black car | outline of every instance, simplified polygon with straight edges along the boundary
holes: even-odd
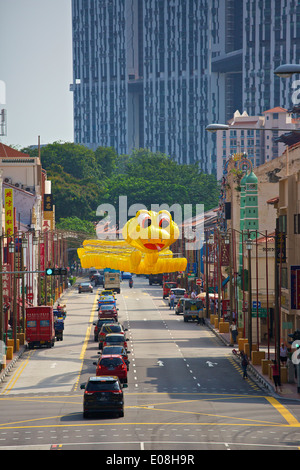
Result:
[[[85,390],[83,400],[83,417],[87,418],[90,413],[110,412],[117,413],[119,417],[124,417],[124,400],[122,388],[120,381],[116,376],[94,376],[89,378],[86,383],[82,384],[80,388]],[[123,388],[127,387],[127,384],[123,384]]]
[[[94,283],[95,288],[97,286],[103,286],[104,288],[104,276],[101,274],[96,274],[94,275],[93,276],[92,280]]]

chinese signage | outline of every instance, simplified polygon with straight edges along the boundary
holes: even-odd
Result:
[[[291,309],[300,309],[300,266],[291,266]]]
[[[277,232],[276,235],[275,241],[276,255],[277,259],[277,263],[281,263],[279,262],[285,263],[286,261],[286,234],[283,232]]]
[[[2,291],[4,299],[3,299],[5,303],[9,302],[11,295],[11,289],[10,274],[3,274],[2,277]],[[2,267],[2,272],[11,271],[10,266],[9,264],[5,263],[4,263]]]
[[[5,189],[5,199],[4,203],[5,207],[5,233],[9,236],[13,235],[14,229],[14,219],[13,198],[13,190],[11,189]]]
[[[220,253],[221,257],[221,266],[229,266],[230,264],[230,253],[229,244],[226,244],[224,239],[221,239]]]
[[[53,195],[51,194],[45,194],[44,197],[44,212],[49,212],[53,211]]]

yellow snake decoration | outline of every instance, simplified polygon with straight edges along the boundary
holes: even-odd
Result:
[[[122,232],[124,240],[84,240],[82,248],[77,249],[82,267],[87,269],[93,267],[97,269],[103,269],[107,268],[139,274],[151,274],[166,273],[180,271],[185,271],[187,264],[186,258],[173,258],[173,252],[167,248],[178,239],[180,231],[177,225],[172,219],[171,215],[168,211],[164,210],[157,212],[152,211],[140,210],[135,217],[129,220],[124,226]]]

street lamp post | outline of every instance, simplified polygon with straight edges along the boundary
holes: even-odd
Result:
[[[209,276],[208,263],[209,259],[208,258],[208,247],[209,243],[208,242],[209,238],[209,234],[207,230],[205,234],[206,246],[206,258],[205,269],[206,287],[206,318],[210,317],[209,316],[209,291],[208,280]]]
[[[245,243],[246,243],[246,248],[248,252],[248,335],[249,351],[249,355],[251,359],[252,345],[252,290],[251,269],[251,256],[252,244],[252,240],[249,235],[248,238]]]
[[[14,347],[14,351],[18,350],[17,349],[17,288],[16,267],[16,260],[15,245],[14,241],[10,241],[9,244],[9,251],[13,256],[13,268],[14,272],[13,277],[13,333]],[[16,238],[14,234],[14,239]]]
[[[282,65],[281,65],[274,70],[274,74],[281,78],[288,78],[292,76],[294,74],[300,73],[300,65],[296,64],[284,64]]]
[[[229,294],[230,314],[230,322],[234,321],[233,320],[233,289],[232,280],[233,282],[232,273],[232,264],[233,240],[233,235],[232,237],[232,241],[230,244],[230,237],[228,233],[226,233],[224,237],[224,242],[227,247],[228,247],[229,251]]]
[[[25,234],[22,238],[21,258],[21,267],[22,275],[21,273],[22,281],[22,324],[21,322],[22,329],[22,333],[26,332],[25,331],[25,283],[24,264],[24,257],[25,253],[24,252],[28,247],[28,240]]]

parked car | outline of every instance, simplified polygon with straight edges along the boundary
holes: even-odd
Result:
[[[175,307],[175,314],[178,315],[182,313],[183,313],[183,305],[185,298],[180,298],[178,301],[177,305]]]
[[[111,334],[107,334],[103,343],[103,349],[105,346],[120,345],[122,345],[127,351],[128,346],[127,345],[127,341],[124,334],[118,333],[109,333]]]
[[[199,323],[200,323],[200,319],[204,317],[204,309],[203,311],[204,306],[203,301],[200,299],[192,299],[186,298],[185,300],[184,298],[183,308],[184,322],[188,322],[190,320],[195,320]]]
[[[114,354],[121,355],[126,363],[127,369],[129,372],[129,366],[130,362],[128,358],[128,354],[131,352],[126,350],[123,346],[119,346],[117,345],[115,346],[108,346],[104,347],[102,351],[102,355],[110,355]],[[98,354],[101,354],[101,352],[98,352]]]
[[[124,398],[121,383],[117,376],[94,376],[89,378],[87,382],[82,384],[80,388],[85,390],[83,400],[83,417],[87,418],[90,413],[109,412],[117,413],[120,417],[124,417]],[[127,387],[127,384],[123,384],[123,388]]]
[[[93,287],[91,283],[87,282],[82,282],[84,283],[80,283],[78,287],[78,293],[86,292],[90,292],[93,293]]]
[[[116,333],[120,334],[124,336],[126,330],[127,332],[127,329],[123,329],[122,325],[116,322],[112,323],[108,323],[103,325],[102,326],[98,336],[99,348],[100,349],[102,349],[105,340],[107,335]]]
[[[98,363],[94,362],[93,364],[97,366],[96,369],[96,376],[101,376],[110,375],[117,376],[120,380],[121,383],[127,383],[127,367],[125,361],[121,355],[102,355],[99,359]]]
[[[172,288],[170,291],[169,298],[171,294],[172,291],[175,295],[175,302],[176,304],[178,300],[183,297],[186,291],[184,288]],[[170,305],[170,299],[169,301],[169,307]]]
[[[169,296],[170,289],[177,288],[177,282],[167,281],[168,282],[164,282],[163,287],[163,299],[164,299]]]
[[[97,322],[93,322],[94,327],[95,325],[94,332],[94,341],[98,341],[98,336],[100,331],[103,324],[107,323],[111,324],[112,322],[112,318],[100,318],[102,319],[98,319]]]
[[[110,318],[116,321],[117,321],[118,317],[118,310],[115,306],[114,304],[108,304],[106,305],[101,305],[99,308],[98,313],[98,317],[99,319],[103,317],[108,318]]]

